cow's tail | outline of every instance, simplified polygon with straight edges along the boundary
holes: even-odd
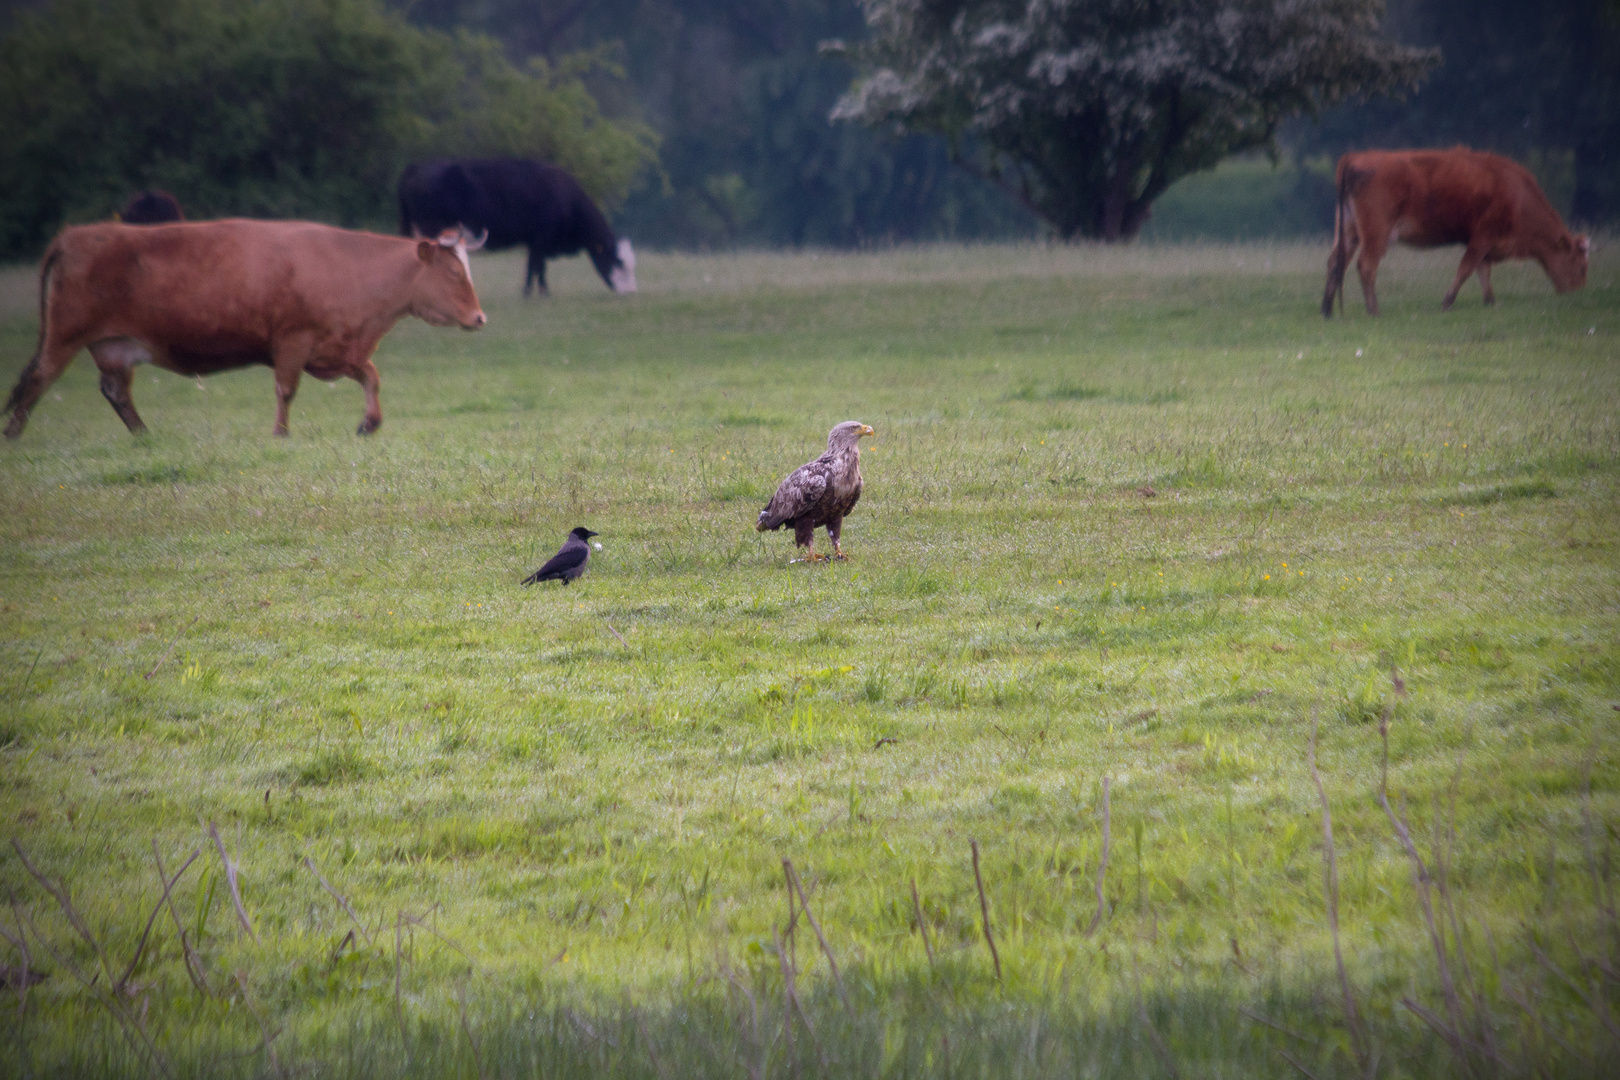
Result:
[[[7,401],[3,414],[11,415],[28,400],[30,387],[36,381],[49,330],[49,300],[51,276],[62,253],[59,239],[53,241],[42,260],[39,275],[39,326],[35,353],[23,370]]]
[[[1335,297],[1339,299],[1341,316],[1343,312],[1343,281],[1350,257],[1351,169],[1347,155],[1339,160],[1336,171],[1334,237],[1328,263],[1328,273],[1321,310],[1324,318],[1331,318]]]

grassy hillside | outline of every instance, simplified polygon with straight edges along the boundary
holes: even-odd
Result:
[[[286,441],[270,438],[274,393],[263,368],[194,381],[143,369],[134,396],[152,434],[132,439],[102,399],[86,356],[44,397],[22,439],[0,448],[0,831],[7,982],[30,963],[45,980],[2,1001],[0,1073],[745,1076],[1220,1075],[1409,1076],[1520,1070],[1579,1076],[1614,1067],[1620,931],[1607,890],[1620,802],[1620,314],[1619,259],[1601,251],[1586,291],[1559,298],[1534,265],[1503,268],[1491,310],[1471,285],[1449,315],[1437,310],[1458,253],[1391,255],[1380,284],[1385,317],[1319,318],[1325,246],[923,248],[892,253],[642,257],[640,296],[612,297],[580,259],[556,265],[552,300],[521,303],[517,258],[474,262],[491,325],[476,336],[406,323],[379,350],[385,425],[359,440],[360,389],[305,380]],[[790,565],[791,538],[751,530],[775,483],[849,417],[874,425],[842,565]],[[0,281],[0,375],[9,384],[34,345],[32,270]],[[579,523],[604,534],[587,576],[570,588],[517,585]],[[1325,904],[1322,805],[1306,759],[1312,728],[1333,834],[1345,984],[1337,973]],[[1387,788],[1433,883],[1422,888],[1378,798],[1387,718]],[[826,949],[800,915],[790,938],[783,860],[792,860]],[[196,848],[165,909],[154,857],[173,874]],[[239,871],[240,920],[210,825]]]

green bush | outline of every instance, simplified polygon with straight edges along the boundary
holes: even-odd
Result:
[[[605,119],[581,81],[595,55],[517,70],[487,37],[418,30],[371,0],[57,0],[36,12],[19,14],[0,43],[0,138],[8,151],[0,161],[0,258],[32,255],[63,223],[109,217],[135,189],[153,186],[172,190],[192,217],[231,215],[316,218],[350,226],[388,227],[393,219],[393,181],[408,158],[453,153],[510,154],[545,158],[571,170],[597,199],[615,202],[654,158],[654,136],[640,124]]]

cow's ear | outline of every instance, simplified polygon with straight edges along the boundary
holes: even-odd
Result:
[[[424,239],[418,242],[417,247],[417,256],[420,261],[425,264],[431,264],[434,257],[434,252],[438,245],[436,241]]]

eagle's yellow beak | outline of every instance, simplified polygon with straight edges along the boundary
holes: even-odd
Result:
[[[875,431],[871,426],[863,425],[861,432],[861,436],[875,435]]]

